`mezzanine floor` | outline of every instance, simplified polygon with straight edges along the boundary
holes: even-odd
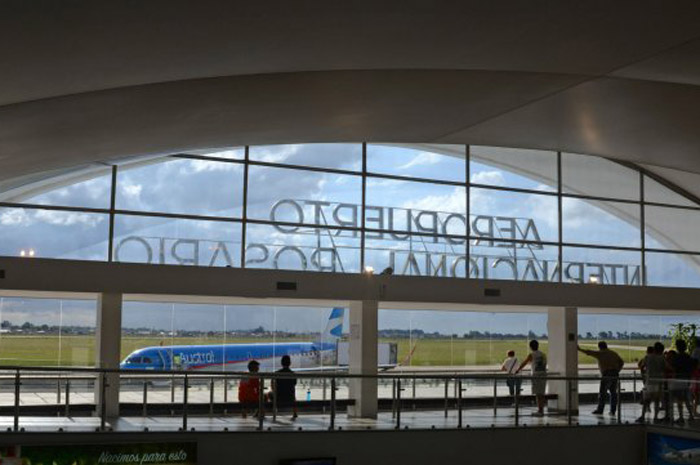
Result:
[[[548,413],[543,417],[534,416],[534,406],[520,407],[517,423],[514,408],[499,408],[495,414],[493,408],[463,408],[462,413],[462,428],[563,427],[570,425],[597,426],[602,425],[634,424],[642,408],[636,403],[625,403],[619,416],[590,414],[595,407],[591,404],[582,404],[580,414],[569,418],[566,414]],[[459,425],[459,415],[457,409],[449,409],[446,416],[444,410],[409,410],[401,411],[400,419],[392,412],[380,412],[377,419],[351,418],[344,412],[339,412],[335,418],[335,430],[391,430],[397,428],[397,421],[401,429],[456,429]],[[19,418],[19,429],[28,432],[78,432],[99,430],[102,421],[99,417],[23,416]],[[106,430],[122,432],[149,431],[153,432],[172,431],[181,431],[184,423],[181,415],[166,416],[137,416],[123,417],[105,422]],[[289,412],[280,412],[275,420],[268,413],[263,422],[263,431],[309,431],[328,430],[332,426],[330,413],[306,413],[302,410],[296,420],[291,419]],[[188,415],[186,425],[188,431],[256,431],[259,427],[258,419],[251,416],[245,419],[237,415]],[[12,416],[2,416],[0,420],[2,430],[12,429],[14,420]],[[700,429],[700,420],[675,426],[690,429]]]

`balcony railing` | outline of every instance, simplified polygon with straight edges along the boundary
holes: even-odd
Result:
[[[606,425],[632,424],[640,416],[644,382],[636,372],[625,373],[612,381],[618,393],[618,406],[613,415],[595,415],[588,412],[597,406],[600,377],[592,375],[566,377],[550,372],[547,377],[546,411],[543,417],[536,415],[535,398],[529,391],[534,378],[528,375],[514,377],[503,374],[439,372],[384,372],[374,375],[354,375],[343,372],[300,372],[289,375],[275,373],[205,372],[177,371],[132,371],[89,368],[48,368],[0,366],[0,428],[12,431],[108,431],[112,430],[147,431],[236,430],[285,431],[369,429],[455,429],[487,427]],[[660,397],[663,418],[670,424],[692,429],[694,423],[679,425],[674,408],[680,400],[678,390],[688,393],[688,407],[693,410],[691,395],[695,380],[658,380],[665,387]],[[376,419],[355,417],[353,411],[358,404],[351,393],[351,384],[361,382],[376,385],[378,411]],[[299,417],[292,419],[291,405],[279,406],[271,393],[278,379],[296,378],[296,408]],[[247,405],[250,415],[245,418],[237,394],[240,381],[251,376],[257,378],[261,388],[256,402]],[[109,410],[116,405],[117,385],[119,414]]]

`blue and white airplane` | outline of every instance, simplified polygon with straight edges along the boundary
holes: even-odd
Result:
[[[337,361],[337,353],[338,341],[342,334],[344,308],[333,308],[326,327],[319,340],[314,342],[257,343],[205,345],[188,345],[156,346],[139,349],[128,355],[120,365],[121,370],[163,370],[232,371],[247,371],[247,365],[250,360],[259,361],[261,371],[280,369],[280,358],[284,355],[289,355],[292,360],[292,365],[295,369],[316,368],[335,365]]]
[[[662,446],[663,448],[663,452],[661,456],[664,461],[675,464],[684,465],[696,465],[700,464],[700,448],[677,449],[670,446],[663,442]]]

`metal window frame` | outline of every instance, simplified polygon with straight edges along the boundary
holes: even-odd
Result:
[[[109,208],[73,207],[58,205],[45,205],[16,202],[0,202],[0,207],[100,214],[109,216],[108,251],[107,262],[114,262],[115,219],[119,215],[219,222],[241,224],[241,240],[240,267],[245,268],[247,232],[247,224],[321,229],[326,230],[360,232],[360,273],[364,272],[366,265],[366,250],[367,234],[397,234],[440,239],[464,240],[466,260],[465,279],[478,279],[470,277],[471,242],[475,240],[487,240],[502,244],[558,247],[559,282],[563,282],[563,254],[565,248],[581,248],[640,253],[642,285],[647,286],[646,253],[700,256],[700,250],[683,250],[648,248],[646,242],[646,206],[700,212],[699,207],[645,201],[644,183],[646,176],[658,180],[640,167],[620,163],[637,171],[639,175],[639,199],[635,200],[610,197],[568,193],[563,193],[562,176],[562,152],[557,150],[557,186],[555,191],[547,191],[472,183],[470,178],[471,146],[464,144],[465,181],[461,182],[439,179],[371,172],[367,170],[367,158],[368,142],[362,142],[362,170],[358,171],[292,164],[266,162],[250,160],[250,145],[244,145],[244,159],[233,159],[194,154],[178,153],[168,155],[163,158],[198,160],[237,164],[243,166],[243,200],[241,217],[158,212],[154,211],[136,211],[117,208],[116,201],[119,166],[112,165],[111,172]],[[249,171],[251,166],[267,167],[360,177],[362,185],[360,227],[334,226],[255,219],[248,218],[248,198],[250,179]],[[465,189],[467,221],[465,235],[437,234],[413,231],[366,228],[367,194],[367,182],[372,179],[382,179],[461,187]],[[557,198],[557,209],[558,237],[556,241],[535,241],[515,239],[486,238],[472,234],[470,221],[472,188],[553,197]],[[565,242],[563,236],[563,200],[567,198],[604,202],[638,205],[640,210],[640,247],[631,247],[571,242]]]

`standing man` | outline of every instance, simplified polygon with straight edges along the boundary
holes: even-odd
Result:
[[[687,344],[685,340],[680,339],[675,342],[677,353],[673,359],[671,368],[674,370],[675,379],[672,383],[673,387],[672,392],[674,400],[678,407],[679,415],[676,421],[683,424],[684,420],[683,406],[687,408],[691,422],[694,418],[694,411],[690,402],[689,391],[692,375],[696,367],[697,363],[687,352]],[[670,407],[673,411],[673,402]]]
[[[582,349],[579,345],[578,348],[579,351],[596,359],[602,378],[600,383],[598,407],[591,413],[599,415],[604,413],[605,406],[608,390],[610,393],[610,415],[614,415],[616,412],[618,397],[617,391],[619,380],[619,375],[624,365],[623,359],[615,352],[609,349],[605,341],[598,342],[598,351]]]
[[[532,415],[539,417],[544,416],[544,412],[546,389],[547,363],[547,359],[544,353],[539,350],[539,344],[537,340],[531,340],[529,346],[531,351],[527,358],[523,361],[515,372],[516,376],[526,365],[531,364],[532,386],[532,393],[535,395],[537,404],[537,412]]]

